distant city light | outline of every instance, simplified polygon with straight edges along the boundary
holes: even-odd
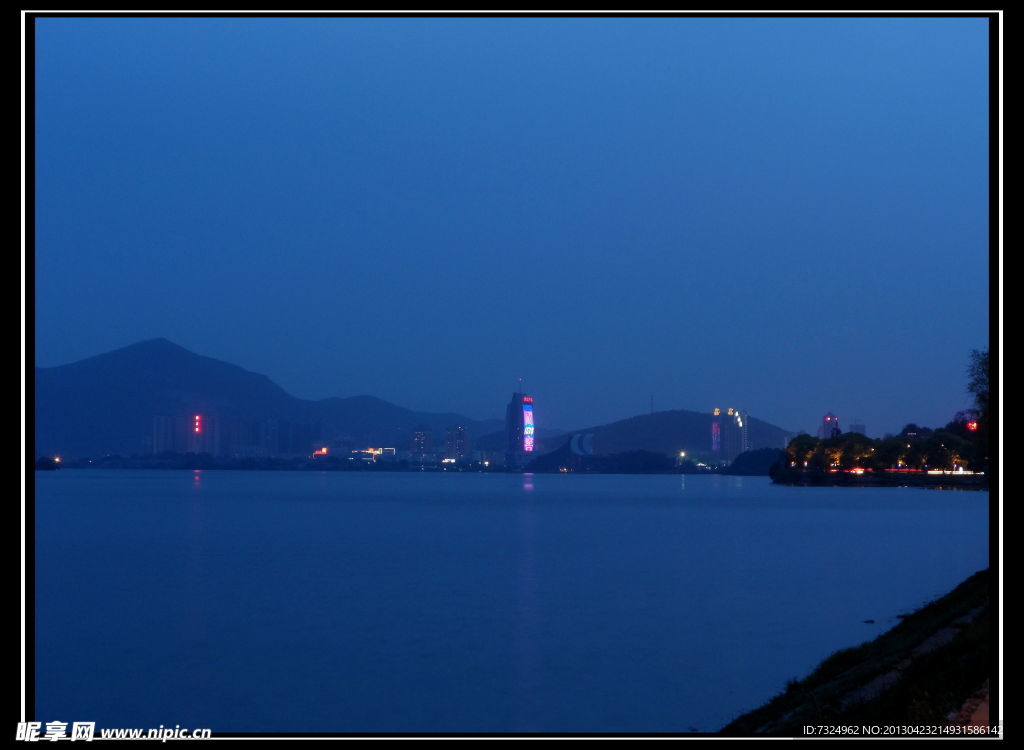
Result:
[[[55,463],[59,463],[61,462],[61,458],[58,456],[57,456],[53,459]]]
[[[977,421],[970,421],[966,423],[966,428],[971,431],[975,431],[978,429],[978,425]]]
[[[325,445],[319,449],[315,450],[312,455],[327,455],[328,453],[328,449]]]

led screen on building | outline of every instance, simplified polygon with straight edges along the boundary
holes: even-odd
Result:
[[[528,403],[524,403],[522,407],[523,411],[523,451],[531,453],[534,449],[534,433],[533,410],[532,404]]]

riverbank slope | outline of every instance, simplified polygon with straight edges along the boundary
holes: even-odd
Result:
[[[805,736],[805,726],[857,727],[870,726],[942,726],[956,723],[966,704],[997,683],[993,669],[996,654],[991,593],[994,589],[993,578],[987,569],[971,576],[947,595],[905,617],[899,625],[870,642],[834,653],[804,680],[791,682],[785,691],[760,708],[740,716],[721,730],[724,735]]]

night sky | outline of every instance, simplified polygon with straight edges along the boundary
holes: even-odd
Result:
[[[735,407],[790,430],[814,430],[826,410],[866,424],[869,435],[896,432],[909,421],[939,427],[972,402],[965,389],[969,351],[988,345],[988,27],[981,18],[41,18],[36,21],[36,364],[53,367],[156,336],[265,375],[299,398],[373,394],[409,408],[500,418],[518,377],[535,397],[540,427],[580,428],[655,410]]]

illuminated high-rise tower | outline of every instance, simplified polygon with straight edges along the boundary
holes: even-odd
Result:
[[[218,421],[209,414],[193,412],[189,415],[167,416],[153,416],[152,453],[156,455],[167,452],[176,453],[210,454],[216,456],[222,455],[222,446]]]
[[[445,457],[459,461],[466,459],[468,452],[468,436],[466,426],[457,425],[448,428],[446,435]]]
[[[506,464],[510,466],[521,466],[531,457],[535,449],[535,427],[533,405],[533,397],[524,393],[516,391],[506,409],[506,429],[507,439]]]
[[[422,425],[417,427],[413,430],[411,444],[411,452],[416,456],[421,458],[431,453],[432,447],[432,429],[428,426]]]
[[[749,450],[748,426],[749,418],[747,412],[732,408],[725,409],[715,408],[712,413],[711,426],[711,453],[714,458],[730,461],[743,452]]]
[[[818,430],[818,437],[821,439],[827,439],[843,434],[840,427],[838,417],[829,411],[823,418],[822,423]]]

